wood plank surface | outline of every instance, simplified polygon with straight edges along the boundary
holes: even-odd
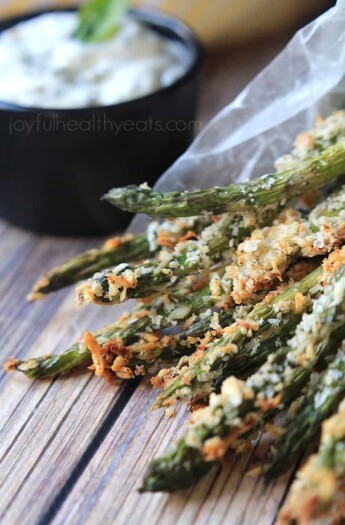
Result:
[[[86,524],[174,525],[271,524],[285,495],[291,472],[267,487],[261,480],[244,475],[265,453],[268,444],[260,441],[245,455],[206,477],[190,490],[170,496],[159,494],[139,496],[137,489],[149,462],[157,453],[162,452],[181,431],[186,417],[186,410],[181,406],[173,419],[166,419],[161,412],[147,412],[155,394],[150,388],[147,380],[109,385],[87,372],[53,380],[31,381],[18,374],[6,375],[3,370],[0,374],[0,522],[7,525]],[[45,302],[29,305],[24,300],[38,273],[95,244],[95,240],[49,238],[36,236],[0,222],[0,329],[1,361],[12,355],[20,358],[60,351],[83,332],[114,321],[124,309],[91,306],[81,310],[74,309],[74,290],[56,293]],[[201,102],[200,119],[205,123],[246,84],[249,79],[285,44],[286,36],[277,41],[220,53],[209,61]]]

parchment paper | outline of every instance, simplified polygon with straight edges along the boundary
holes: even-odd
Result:
[[[317,114],[326,116],[334,109],[345,108],[345,84],[343,80],[345,73],[345,0],[338,0],[335,6],[297,32],[281,53],[243,89],[235,99],[218,113],[197,137],[189,148],[162,176],[154,186],[158,191],[177,190],[190,190],[209,187],[211,182],[215,185],[227,185],[234,182],[247,180],[274,170],[274,159],[291,150],[293,140],[298,133],[311,127]],[[139,226],[139,221],[134,219],[133,226],[136,231]],[[144,227],[140,219],[140,227]]]

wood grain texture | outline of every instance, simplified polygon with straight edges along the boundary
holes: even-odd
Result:
[[[67,378],[32,382],[18,374],[6,375],[2,370],[0,377],[0,522],[9,525],[83,524],[150,525],[158,524],[171,525],[272,524],[287,488],[291,473],[270,485],[244,474],[265,454],[266,442],[256,443],[251,452],[236,460],[231,460],[223,469],[211,473],[190,490],[170,496],[159,494],[139,496],[137,490],[149,461],[166,447],[182,430],[186,414],[183,407],[179,408],[175,418],[168,420],[160,412],[148,413],[155,394],[145,380],[111,386],[87,372],[75,374]],[[0,222],[0,338],[2,361],[12,355],[22,358],[62,350],[86,329],[92,329],[114,321],[124,308],[104,308],[93,306],[80,310],[74,309],[74,291],[56,293],[45,302],[29,305],[25,301],[25,296],[40,272],[95,244],[90,240],[69,240],[35,236]],[[242,87],[285,43],[281,40],[267,45],[221,53],[209,61],[200,116],[204,123],[239,91]]]

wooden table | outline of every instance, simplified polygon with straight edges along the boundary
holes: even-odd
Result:
[[[265,486],[261,478],[248,477],[244,474],[265,454],[268,444],[260,443],[249,453],[206,477],[190,490],[174,495],[139,495],[137,489],[150,460],[165,449],[180,432],[187,414],[183,407],[178,408],[175,419],[166,419],[161,412],[147,413],[155,395],[145,380],[109,385],[89,373],[79,373],[67,378],[31,382],[19,374],[8,376],[2,371],[0,381],[0,430],[1,458],[0,471],[1,493],[0,501],[1,523],[9,525],[22,524],[53,524],[179,525],[226,524],[267,525],[272,523],[279,507],[285,496],[291,472],[275,483]],[[25,297],[38,273],[93,244],[90,240],[67,240],[35,236],[0,222],[0,313],[2,362],[12,355],[22,358],[62,350],[86,329],[93,329],[114,320],[123,309],[91,306],[79,311],[74,308],[74,290],[59,292],[44,302],[31,305],[26,304]],[[200,117],[204,123],[239,91],[242,86],[285,44],[285,37],[278,41],[221,53],[210,59],[201,100]]]

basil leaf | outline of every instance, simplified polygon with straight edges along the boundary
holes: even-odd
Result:
[[[119,28],[121,18],[128,9],[129,5],[129,0],[89,0],[79,9],[79,21],[78,26],[73,36],[78,39],[87,42],[100,42],[105,41],[111,38],[115,35]]]

